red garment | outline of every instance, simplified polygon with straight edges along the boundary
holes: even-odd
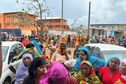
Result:
[[[49,60],[49,57],[48,56],[42,55],[42,58]]]
[[[67,77],[64,84],[78,84],[77,80],[73,77]]]
[[[23,40],[22,43],[25,47],[29,42],[28,40]]]
[[[121,78],[121,74],[120,74],[119,70],[114,71],[113,75],[111,77],[109,74],[108,67],[101,67],[99,70],[100,75],[102,78],[102,80],[103,84],[114,84],[117,80],[121,79],[119,80],[123,79]]]
[[[124,80],[121,76],[121,81],[125,84],[126,84],[126,80]]]

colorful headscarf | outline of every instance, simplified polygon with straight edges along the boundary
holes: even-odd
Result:
[[[80,68],[84,65],[82,64],[86,64],[92,68],[93,67],[91,63],[88,61],[82,61],[80,67]],[[81,71],[82,71],[82,70],[81,69]]]
[[[81,69],[84,64],[87,64],[91,69],[90,74],[93,74],[91,75],[96,76],[92,65],[89,61],[82,61],[80,66],[80,70],[82,73],[82,69]]]
[[[80,48],[79,47],[79,51],[83,51],[87,53],[87,56],[89,60],[91,55],[91,54],[88,49],[84,46]],[[81,62],[80,58],[76,58],[76,62],[74,70],[79,71],[80,70],[80,66]],[[78,51],[78,53],[79,53],[79,52]]]
[[[92,66],[92,64],[88,61],[83,61],[83,63],[82,61],[80,66],[81,68],[83,64],[86,64],[91,67],[91,68],[89,76],[84,76],[84,74],[82,74],[82,70],[81,70],[73,75],[77,80],[78,80],[79,84],[102,84],[98,77],[96,75]]]
[[[31,42],[35,45],[37,51],[41,56],[42,54],[42,52],[38,43],[36,40],[32,40]]]

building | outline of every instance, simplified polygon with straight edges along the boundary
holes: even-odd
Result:
[[[90,36],[93,36],[95,33],[97,36],[101,36],[99,35],[103,36],[107,36],[107,31],[101,28],[92,28],[94,27],[90,28]]]
[[[107,37],[108,35],[115,36],[121,36],[126,35],[126,24],[91,24],[91,28],[99,29],[103,30],[107,32]]]
[[[4,13],[0,14],[0,20],[1,28],[7,30],[20,29],[22,33],[23,34],[27,35],[32,33],[32,32],[36,31],[36,29],[33,24],[36,19],[36,16],[32,15],[33,14],[28,14],[24,12],[12,12],[10,13]]]
[[[68,29],[67,20],[62,19],[64,20],[60,19],[43,19],[42,21],[40,20],[36,21],[39,22],[41,21],[43,23],[44,29],[45,30],[50,30],[63,31],[68,31]]]
[[[34,33],[35,34],[38,32],[36,31],[41,31],[41,29],[42,27],[42,30],[52,30],[63,31],[67,31],[68,29],[67,21],[63,19],[64,20],[60,19],[44,19],[43,18],[42,23],[41,22],[40,24],[41,20],[37,20],[37,17],[35,15],[29,14],[25,12],[12,12],[8,13],[1,13],[0,16],[0,21],[1,29],[6,30],[10,30],[8,31],[13,30],[14,30],[14,33],[17,29],[22,31],[20,32],[25,35],[29,35]],[[40,26],[40,25],[44,25],[41,27]]]

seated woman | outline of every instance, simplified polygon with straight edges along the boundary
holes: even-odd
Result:
[[[96,75],[93,68],[92,64],[88,61],[82,61],[80,67],[80,71],[75,73],[73,76],[77,79],[79,84],[102,84],[98,77]]]
[[[28,69],[30,65],[33,60],[32,54],[26,53],[22,56],[22,60],[23,59],[21,63],[18,67],[17,71],[16,72],[16,77],[15,84],[22,84],[24,79],[28,74]]]

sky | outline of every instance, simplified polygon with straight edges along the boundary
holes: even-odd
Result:
[[[126,22],[126,0],[91,0],[91,12],[90,23],[93,24],[125,24]],[[64,2],[64,14],[63,12],[64,19],[66,19],[67,20],[70,27],[74,24],[77,26],[78,25],[84,25],[86,28],[88,24],[88,14],[89,4],[89,0],[63,0]],[[23,8],[26,6],[20,5],[22,4],[16,4],[16,0],[0,0],[0,13],[7,12],[15,12],[19,11]],[[61,18],[61,0],[47,0],[46,5],[50,8],[51,12],[51,17],[57,17]],[[19,0],[20,3],[24,0]]]

